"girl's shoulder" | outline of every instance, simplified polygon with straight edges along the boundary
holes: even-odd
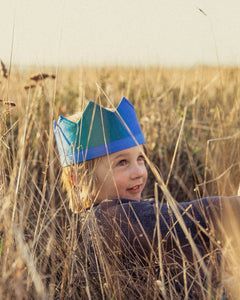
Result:
[[[139,201],[129,199],[125,199],[124,198],[120,199],[117,199],[105,200],[98,204],[94,206],[94,210],[96,211],[101,210],[107,211],[105,210],[117,208],[119,209],[122,208],[131,207],[138,208],[136,207],[141,207],[149,205],[154,205],[156,202],[154,198],[148,199],[143,199]]]
[[[148,220],[152,219],[154,222],[155,218],[155,205],[156,201],[154,199],[150,199],[138,201],[127,199],[114,199],[112,200],[105,200],[100,203],[94,207],[94,212],[96,217],[101,220],[104,219],[130,220],[134,220],[138,219],[142,221],[147,218]]]

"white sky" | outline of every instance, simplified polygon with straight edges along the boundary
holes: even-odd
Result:
[[[0,45],[0,58],[7,63],[11,60],[11,48],[13,52],[13,63],[42,65],[73,64],[87,63],[94,64],[140,64],[144,65],[153,64],[180,66],[184,65],[191,66],[199,63],[212,64],[217,64],[219,59],[219,64],[240,64],[240,0],[234,0],[100,0],[0,0],[0,8],[1,12],[0,21],[1,40]],[[197,9],[201,9],[208,15],[206,16]]]

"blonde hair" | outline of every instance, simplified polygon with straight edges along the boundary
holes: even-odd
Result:
[[[67,192],[69,200],[69,208],[74,212],[78,212],[84,210],[88,208],[93,204],[97,203],[97,187],[96,178],[94,174],[99,161],[101,160],[101,157],[90,160],[81,163],[64,167],[62,173],[62,182],[63,186]]]

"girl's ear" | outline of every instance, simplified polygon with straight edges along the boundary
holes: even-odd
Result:
[[[70,182],[75,186],[73,187],[77,187],[77,172],[73,170],[71,171],[69,177],[70,175]]]

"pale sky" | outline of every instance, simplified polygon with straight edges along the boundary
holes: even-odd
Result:
[[[234,0],[95,0],[0,0],[1,15],[0,20],[1,37],[0,48],[0,59],[9,64],[12,49],[12,62],[19,64],[51,65],[66,64],[123,64],[140,65],[156,64],[166,66],[193,66],[197,64],[228,64],[240,64],[240,0]],[[206,14],[201,13],[198,8],[202,9]]]

